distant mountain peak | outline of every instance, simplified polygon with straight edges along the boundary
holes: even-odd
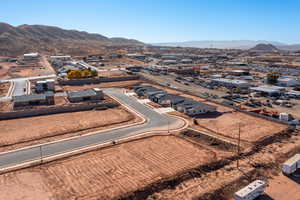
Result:
[[[278,50],[278,48],[271,44],[259,43],[261,44],[258,44],[254,47],[248,50],[253,51],[257,51],[272,52],[277,52]]]

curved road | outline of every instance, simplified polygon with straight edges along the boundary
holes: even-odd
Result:
[[[173,129],[177,129],[183,127],[185,123],[184,121],[178,118],[171,116],[157,113],[153,110],[147,106],[138,102],[134,97],[130,97],[124,94],[121,89],[104,89],[105,93],[111,96],[142,115],[147,118],[146,123],[107,131],[98,132],[94,134],[71,138],[63,140],[42,145],[42,151],[43,157],[46,157],[68,152],[90,146],[95,146],[93,145],[109,142],[120,139],[135,135],[139,135],[148,131],[167,131],[169,126]],[[0,169],[18,164],[24,163],[28,161],[36,160],[40,159],[40,146],[36,146],[32,147],[24,148],[23,149],[6,152],[0,154]]]

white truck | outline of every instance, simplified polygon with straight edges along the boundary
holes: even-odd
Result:
[[[260,180],[255,180],[255,181],[251,183],[247,186],[243,188],[237,192],[235,194],[235,200],[252,200],[261,195],[264,193],[264,189],[268,186],[267,185],[264,181]]]
[[[282,168],[282,172],[285,174],[289,175],[296,171],[299,167],[300,169],[300,154],[295,154],[294,156],[289,159],[284,163],[283,162]]]

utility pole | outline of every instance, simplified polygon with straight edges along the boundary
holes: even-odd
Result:
[[[239,170],[239,164],[240,150],[240,123],[239,121],[238,128],[238,141],[237,154],[238,158],[237,159],[237,167]]]
[[[247,177],[250,182],[251,178],[251,177],[245,173],[242,169],[239,168],[240,151],[240,137],[241,127],[240,129],[241,124],[239,121],[238,134],[238,141],[237,154],[238,158],[237,156],[237,169]]]

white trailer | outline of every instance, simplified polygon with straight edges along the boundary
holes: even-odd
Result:
[[[295,154],[294,156],[289,159],[284,163],[283,163],[282,167],[282,171],[283,173],[288,175],[293,173],[294,172],[299,168],[300,168],[300,154]]]
[[[264,181],[258,180],[255,181],[251,183],[247,186],[243,188],[237,192],[235,194],[235,200],[252,200],[261,195],[264,193],[264,189],[268,186],[267,185]]]

